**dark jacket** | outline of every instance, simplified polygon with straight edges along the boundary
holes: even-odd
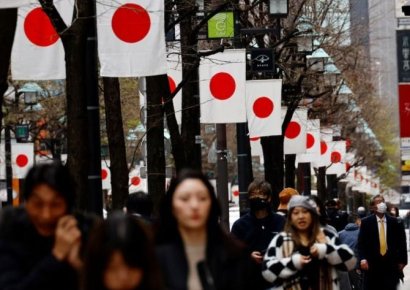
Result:
[[[278,214],[272,212],[266,217],[262,219],[257,218],[250,211],[235,222],[232,227],[231,233],[238,239],[244,243],[247,247],[248,254],[254,251],[262,252],[263,255],[272,239],[273,239],[275,235],[282,231],[285,223],[285,218]],[[254,284],[252,289],[256,290],[269,288],[272,285],[262,277],[262,265],[254,263],[252,273]]]
[[[265,251],[273,238],[276,234],[282,231],[285,223],[284,217],[272,212],[266,217],[262,219],[257,219],[253,214],[249,212],[240,218],[234,223],[232,227],[231,232],[236,238],[245,243],[249,251],[249,252],[256,251]]]
[[[76,273],[67,263],[56,260],[51,252],[54,243],[53,238],[48,238],[40,236],[30,221],[24,208],[4,208],[0,214],[0,290],[21,290],[25,289],[36,290],[73,290],[78,289],[78,282]]]
[[[395,289],[399,279],[398,264],[407,264],[407,259],[406,236],[403,226],[398,223],[397,219],[385,214],[387,227],[386,235],[387,245],[387,253],[383,256],[380,255],[380,251],[378,225],[376,215],[372,213],[372,215],[362,219],[360,229],[358,242],[359,258],[361,260],[366,259],[369,266],[369,270],[367,274],[369,283],[369,289]]]
[[[206,263],[199,266],[199,276],[206,277],[206,280],[211,280],[211,283],[205,282],[203,290],[243,290],[252,289],[252,282],[249,276],[249,271],[250,263],[249,256],[244,253],[241,249],[233,244],[221,242],[207,247],[206,254]],[[165,244],[157,246],[157,255],[163,277],[167,290],[187,290],[188,270],[188,264],[182,241],[177,241]]]

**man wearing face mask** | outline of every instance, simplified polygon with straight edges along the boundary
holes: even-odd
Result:
[[[270,184],[265,181],[253,181],[248,188],[248,198],[250,211],[237,220],[232,227],[231,233],[246,245],[252,260],[254,263],[255,276],[253,289],[266,289],[270,287],[270,284],[264,280],[261,274],[261,269],[264,253],[270,242],[276,234],[282,231],[284,226],[285,220],[281,215],[274,213],[271,206],[272,196],[272,192]]]
[[[361,224],[358,241],[358,246],[360,265],[361,269],[365,272],[365,289],[373,289],[396,290],[399,282],[399,275],[407,263],[407,257],[406,238],[404,230],[399,224],[396,218],[386,214],[387,206],[382,195],[377,195],[373,197],[370,205],[373,209],[373,214],[367,217],[362,219]]]

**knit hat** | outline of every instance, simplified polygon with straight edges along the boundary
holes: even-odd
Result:
[[[279,199],[280,203],[278,209],[287,209],[287,206],[291,197],[295,195],[299,195],[298,191],[296,189],[289,187],[285,188],[279,193]]]
[[[290,213],[292,209],[296,207],[302,207],[318,215],[317,208],[316,202],[306,196],[296,195],[290,199],[288,206],[288,210]]]

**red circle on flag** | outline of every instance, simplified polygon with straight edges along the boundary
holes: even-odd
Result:
[[[132,185],[137,186],[139,185],[141,181],[140,177],[136,176],[135,176],[131,178],[131,183]]]
[[[29,162],[28,157],[24,154],[19,154],[16,158],[16,162],[17,166],[21,167],[25,167],[28,163]]]
[[[239,196],[239,191],[235,190],[234,192],[233,190],[233,194],[232,192],[233,196]]]
[[[38,7],[29,12],[26,17],[24,21],[24,31],[29,41],[38,46],[45,47],[49,46],[55,43],[59,38],[59,36],[46,13],[41,9],[43,8]]]
[[[260,118],[266,118],[270,116],[273,111],[274,107],[274,102],[273,104],[272,100],[265,96],[257,98],[253,105],[253,111],[256,116]]]
[[[331,162],[334,163],[339,163],[341,160],[341,156],[340,152],[336,151],[335,151],[331,153]]]
[[[108,176],[108,171],[106,169],[102,169],[101,172],[101,177],[104,181]]]
[[[254,137],[250,138],[250,141],[256,141],[260,140],[260,137]]]
[[[320,145],[321,147],[321,155],[324,155],[327,151],[328,148],[326,142],[323,141],[322,140]]]
[[[176,84],[172,77],[168,76],[168,80],[170,91],[170,93],[173,93],[174,92],[176,88]]]
[[[115,35],[121,40],[125,42],[131,43],[135,43],[144,39],[149,32],[151,27],[151,21],[150,16],[146,9],[139,5],[132,3],[128,3],[119,7],[114,13],[112,19],[112,28]]]
[[[225,100],[231,98],[234,93],[236,89],[236,84],[234,79],[230,74],[223,72],[221,72],[216,74],[211,78],[210,83],[210,91],[213,97],[220,100]]]
[[[307,145],[306,143],[307,149],[308,149],[312,148],[315,143],[315,139],[313,135],[309,133],[307,133]]]
[[[288,124],[286,131],[285,132],[285,136],[290,139],[292,139],[297,138],[301,131],[301,127],[298,122],[292,121]]]

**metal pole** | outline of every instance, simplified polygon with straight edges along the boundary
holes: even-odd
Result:
[[[238,173],[239,202],[240,216],[244,215],[248,209],[248,194],[247,190],[249,185],[253,179],[252,165],[250,144],[249,139],[247,135],[248,134],[247,123],[237,123],[236,127],[237,129],[237,151]]]
[[[11,141],[10,126],[6,124],[5,129],[5,152],[6,172],[6,178],[7,198],[7,204],[9,205],[13,205],[13,197],[12,180],[12,176],[13,176],[12,172],[11,151]]]
[[[217,192],[217,196],[221,206],[222,211],[221,216],[221,225],[225,230],[229,231],[229,211],[228,188],[228,177],[227,154],[226,127],[226,124],[216,124],[216,141],[217,163],[217,177],[216,182]]]
[[[91,5],[90,9],[90,13],[86,43],[86,75],[87,109],[88,131],[88,152],[89,156],[88,173],[88,210],[102,216],[103,200],[101,173],[101,155],[100,132],[99,100],[97,62],[97,45],[96,22],[96,0],[90,0],[89,5]]]

